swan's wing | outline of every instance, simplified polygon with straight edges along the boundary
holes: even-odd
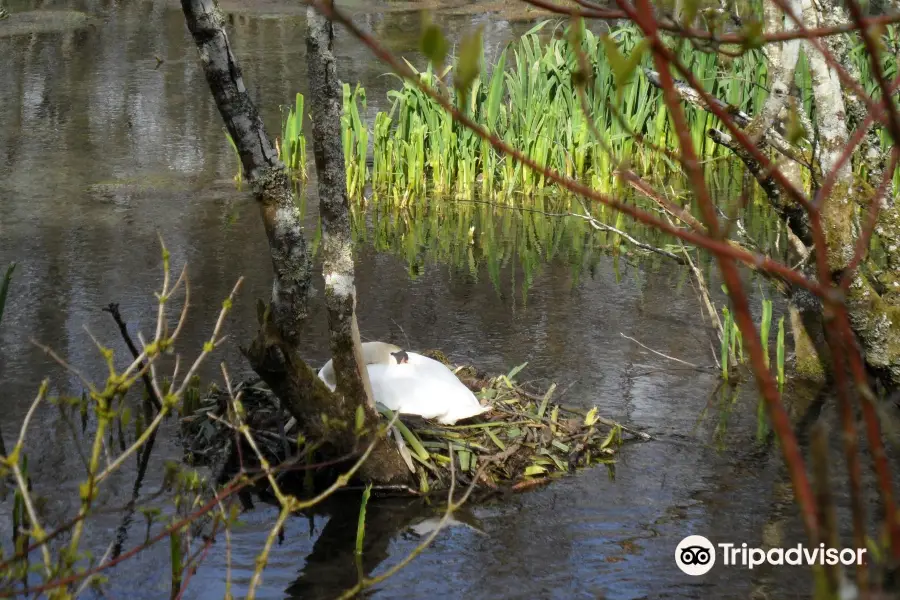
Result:
[[[468,404],[464,406],[456,406],[439,418],[439,423],[446,425],[453,425],[458,421],[474,417],[491,410],[492,406],[481,406],[475,399],[476,405]]]
[[[449,381],[424,375],[416,365],[369,365],[368,371],[375,400],[392,410],[407,414],[414,414],[430,419],[442,419],[449,414],[466,413],[479,414],[471,412],[481,408],[473,394],[457,379]],[[457,419],[467,417],[458,415]]]
[[[450,382],[462,383],[452,370],[442,363],[438,361],[422,355],[414,353],[408,353],[409,357],[409,363],[415,366],[421,373],[425,374],[429,377],[441,379]]]

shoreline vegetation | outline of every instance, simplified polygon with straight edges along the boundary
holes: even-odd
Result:
[[[650,54],[634,51],[642,38],[634,25],[614,26],[606,36],[583,30],[581,52],[575,51],[570,28],[544,20],[505,48],[490,69],[482,54],[481,67],[463,104],[452,87],[453,70],[436,71],[431,66],[416,72],[426,85],[442,90],[471,118],[539,164],[581,181],[603,194],[619,190],[611,174],[623,161],[640,175],[667,182],[681,167],[670,155],[678,146],[675,129],[667,118],[662,98],[652,79]],[[361,85],[343,84],[342,138],[348,195],[354,201],[362,200],[369,189],[371,198],[403,203],[418,195],[490,198],[507,202],[514,196],[528,197],[559,190],[536,172],[499,153],[407,80],[387,94],[392,108],[369,115],[366,91]],[[759,49],[750,49],[735,57],[699,50],[682,43],[678,53],[711,95],[722,100],[732,113],[757,114],[767,97],[765,60]],[[297,181],[306,181],[303,95],[298,93],[294,106],[283,112],[279,154]],[[713,141],[706,132],[722,126],[718,118],[709,112],[687,104],[684,109],[693,142],[702,161],[735,160],[730,149]],[[790,129],[794,120],[809,122],[815,119],[808,62],[802,54],[797,68],[785,128]],[[853,51],[850,56],[868,91],[876,90],[865,51]],[[589,61],[591,73],[584,85],[584,108],[578,90],[580,54]],[[895,27],[885,28],[885,42],[893,47],[900,43]],[[803,150],[809,145],[800,136],[785,130],[788,139]],[[892,78],[898,67],[885,52],[885,73]],[[640,62],[622,70],[623,57],[637,57]],[[891,142],[886,131],[878,131],[885,152]],[[895,188],[900,187],[900,170],[893,178]]]

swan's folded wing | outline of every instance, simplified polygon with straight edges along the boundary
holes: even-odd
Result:
[[[429,419],[442,418],[456,405],[468,403],[468,399],[460,394],[460,387],[468,392],[460,382],[449,382],[444,380],[420,376],[420,372],[412,365],[370,365],[368,371],[375,400],[390,409],[406,414],[414,414]]]

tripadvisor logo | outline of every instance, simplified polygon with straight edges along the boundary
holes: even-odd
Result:
[[[732,543],[718,543],[722,566],[737,566],[751,569],[764,564],[779,566],[786,565],[860,565],[864,563],[867,550],[863,548],[828,548],[823,544],[810,548],[801,544],[788,548],[772,548],[767,551],[761,548],[748,547],[745,542],[739,545]],[[678,545],[675,552],[676,565],[685,573],[692,576],[699,576],[709,572],[716,562],[716,547],[704,536],[692,535],[683,539]]]
[[[714,566],[716,559],[715,550],[713,545],[707,538],[697,535],[692,535],[683,539],[678,545],[675,552],[676,565],[685,573],[692,576],[697,576],[705,574]]]

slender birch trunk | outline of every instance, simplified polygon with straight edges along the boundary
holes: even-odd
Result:
[[[287,173],[265,131],[263,123],[242,79],[242,72],[232,51],[224,27],[224,17],[214,0],[181,0],[188,28],[197,46],[208,84],[228,132],[237,147],[243,167],[259,205],[269,243],[271,260],[275,276],[273,286],[270,310],[279,334],[287,341],[295,340],[303,320],[306,316],[311,274],[310,262],[299,213],[294,203]]]
[[[341,122],[343,98],[333,52],[334,32],[332,23],[311,6],[307,13],[307,57],[310,105],[313,130],[313,151],[316,166],[320,215],[322,223],[323,272],[325,283],[325,300],[330,332],[330,345],[337,381],[336,396],[348,414],[354,414],[359,406],[364,408],[367,428],[374,430],[380,418],[375,406],[365,363],[362,358],[359,332],[355,313],[356,295],[349,203],[346,190],[346,176],[341,133]],[[409,475],[399,452],[389,443],[380,443],[364,470],[370,478],[382,481],[402,479]]]
[[[367,373],[359,352],[360,342],[355,312],[356,298],[349,205],[346,189],[346,174],[341,136],[342,90],[337,76],[333,48],[333,26],[329,20],[310,7],[307,14],[307,59],[310,90],[309,101],[313,131],[313,151],[317,173],[319,208],[322,225],[323,272],[325,283],[325,299],[331,337],[331,348],[337,379],[337,391],[349,398],[360,398],[374,413],[375,409]]]

